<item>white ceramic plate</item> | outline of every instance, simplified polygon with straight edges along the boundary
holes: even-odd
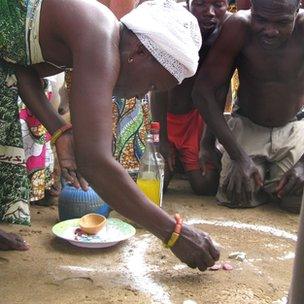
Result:
[[[100,232],[95,235],[79,234],[78,232],[80,227],[79,224],[79,219],[73,219],[64,221],[57,224],[53,226],[52,231],[56,236],[67,241],[76,246],[86,248],[103,248],[110,247],[135,235],[136,231],[133,226],[118,219],[112,218],[108,218],[105,226]]]

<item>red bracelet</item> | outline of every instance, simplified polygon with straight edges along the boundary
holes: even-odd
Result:
[[[176,225],[174,231],[176,233],[180,234],[181,232],[183,221],[180,215],[180,213],[179,215],[178,213],[174,215],[174,217],[176,221]]]
[[[55,144],[58,139],[67,131],[71,129],[72,129],[72,125],[68,123],[68,124],[65,125],[61,127],[53,133],[51,140],[51,143],[54,144]]]

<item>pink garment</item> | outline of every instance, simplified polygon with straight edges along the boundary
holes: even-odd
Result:
[[[20,110],[19,116],[20,120],[25,122],[26,126],[27,124],[28,131],[26,134],[28,144],[25,146],[30,147],[31,152],[31,156],[26,157],[26,166],[29,173],[45,168],[46,148],[45,144],[50,138],[49,133],[45,129],[37,118],[33,116],[28,108],[24,108]],[[32,140],[32,143],[29,143],[29,140]]]

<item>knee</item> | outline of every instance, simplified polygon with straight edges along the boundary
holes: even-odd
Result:
[[[209,174],[202,176],[199,178],[191,178],[189,179],[191,187],[193,191],[196,195],[201,195],[212,196],[216,195],[218,187],[219,179],[219,175],[218,173],[214,173],[210,174],[209,172]]]

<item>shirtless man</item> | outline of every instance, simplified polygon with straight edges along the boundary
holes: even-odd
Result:
[[[299,0],[253,0],[251,10],[240,11],[227,20],[218,39],[210,52],[201,69],[194,88],[193,97],[210,128],[226,150],[222,159],[222,170],[217,197],[221,204],[231,207],[253,207],[274,199],[283,207],[298,212],[301,204],[300,194],[303,190],[304,172],[304,121],[297,120],[296,116],[304,103],[304,38],[304,12],[299,10]],[[227,85],[235,68],[239,68],[240,86],[238,93],[238,110],[228,123],[229,129],[223,115],[225,97],[217,93]]]
[[[172,176],[175,163],[175,158],[178,157],[182,164],[194,193],[201,195],[214,195],[217,189],[219,174],[219,167],[215,168],[213,164],[217,164],[218,162],[209,162],[203,169],[199,161],[199,157],[200,143],[204,126],[204,122],[200,114],[194,106],[191,95],[196,76],[185,80],[182,84],[174,88],[167,92],[156,93],[152,95],[152,105],[153,119],[161,122],[160,150],[166,160],[165,190]],[[219,33],[223,23],[231,14],[227,12],[228,4],[226,0],[188,0],[185,4],[186,7],[198,20],[203,39],[203,45],[200,51],[200,65],[204,60],[209,50]],[[218,157],[218,153],[215,149],[213,157]]]
[[[237,0],[235,1],[236,3],[237,9],[240,10],[244,10],[249,9],[251,4],[250,5],[250,0]]]
[[[23,100],[52,134],[62,126],[60,120],[51,121],[41,91],[39,77],[58,72],[60,66],[73,66],[74,72],[70,108],[76,157],[78,169],[101,197],[120,213],[143,226],[169,245],[174,254],[189,266],[203,270],[212,265],[220,256],[207,234],[184,225],[176,242],[172,236],[174,230],[180,231],[180,222],[178,217],[174,218],[150,202],[141,192],[125,170],[112,157],[112,106],[111,102],[113,94],[126,97],[140,96],[151,89],[167,90],[185,78],[193,76],[196,70],[201,39],[197,23],[194,17],[171,0],[145,2],[123,18],[121,24],[107,8],[96,1],[70,0],[31,0],[26,2],[9,0],[11,5],[4,5],[0,13],[0,41],[1,59],[11,62],[16,62],[19,69],[17,74],[19,92]],[[74,178],[80,177],[74,162],[70,157],[70,167],[64,166]],[[23,50],[29,43],[32,48]],[[26,10],[29,18],[24,18]],[[32,55],[28,58],[26,50]],[[24,44],[24,37],[29,38]],[[153,27],[153,32],[148,30]]]

